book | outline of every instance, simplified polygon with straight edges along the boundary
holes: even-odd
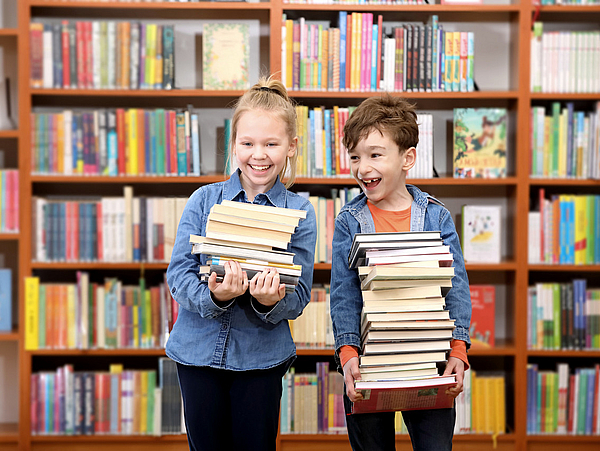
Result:
[[[430,341],[415,341],[401,342],[379,343],[365,343],[363,347],[363,355],[367,356],[375,354],[387,354],[408,353],[430,351],[450,351],[450,340],[432,340]]]
[[[417,279],[399,280],[373,280],[363,287],[364,291],[369,291],[373,292],[382,290],[386,290],[406,287],[439,286],[442,292],[442,296],[445,296],[452,286],[452,281],[448,278],[440,279],[429,279],[421,280]]]
[[[425,362],[441,362],[446,361],[446,351],[436,351],[434,352],[425,352],[411,353],[395,354],[379,355],[359,356],[359,364],[361,368],[371,366],[394,365],[409,364]]]
[[[248,243],[228,241],[210,238],[198,235],[190,234],[189,244],[199,244],[204,243],[218,245],[230,246],[239,247],[243,247],[249,249],[261,250],[268,251],[272,251],[272,246],[263,245],[252,243]]]
[[[301,265],[287,265],[251,259],[246,259],[223,256],[211,256],[207,260],[207,264],[212,265],[223,265],[228,261],[237,261],[243,269],[250,269],[262,271],[265,267],[272,267],[277,269],[282,274],[299,277],[301,275],[302,269]]]
[[[396,380],[404,378],[427,377],[435,376],[439,373],[436,367],[428,369],[416,369],[412,370],[390,371],[386,371],[370,373],[361,371],[361,381],[365,382],[372,381],[383,381]]]
[[[413,287],[392,289],[375,291],[362,291],[363,301],[380,301],[405,299],[426,298],[434,298],[442,296],[440,286],[431,285],[433,286]]]
[[[437,298],[405,299],[399,300],[367,301],[363,301],[363,311],[366,313],[383,313],[387,312],[391,313],[398,312],[435,311],[445,308],[445,303],[444,298],[439,297]]]
[[[223,203],[212,206],[209,214],[217,220],[225,220],[234,221],[231,217],[240,218],[241,222],[236,223],[244,225],[256,222],[265,223],[273,223],[279,225],[284,225],[296,227],[299,223],[299,219],[306,217],[306,215],[301,216],[296,214],[292,215],[279,211],[274,212],[262,209],[249,209],[233,204],[242,204],[239,202],[233,202],[223,201]]]
[[[507,125],[508,117],[506,108],[454,108],[453,166],[455,178],[492,178],[507,177]]]
[[[421,362],[408,364],[371,366],[361,368],[360,370],[361,374],[385,373],[386,372],[396,372],[418,370],[437,370],[437,366],[436,362],[433,361],[429,362]]]
[[[250,227],[258,229],[272,230],[272,231],[291,234],[295,231],[296,225],[290,225],[272,221],[266,221],[251,219],[241,216],[229,215],[210,211],[208,220],[213,222],[244,227]]]
[[[387,342],[401,341],[418,340],[425,340],[448,339],[452,339],[452,329],[426,330],[418,330],[370,330],[364,335],[362,340],[364,343]]]
[[[249,25],[244,23],[204,23],[203,28],[202,53],[203,89],[208,90],[241,90],[249,88],[249,60],[250,50]]]
[[[214,272],[221,277],[225,275],[225,270],[223,265],[216,265],[212,264],[207,266],[201,266],[199,274],[207,274],[209,275]],[[297,285],[299,280],[299,276],[292,276],[285,274],[279,274],[280,279],[280,283],[288,285]],[[242,265],[242,268],[247,274],[249,280],[259,273],[263,270],[244,268]]]
[[[449,329],[453,330],[455,328],[454,324],[454,320],[450,319],[448,320],[442,320],[396,321],[379,321],[368,324],[368,327],[364,327],[362,333],[363,336],[370,331],[380,331],[403,330],[415,330],[424,329],[428,330],[441,329]]]
[[[404,410],[417,410],[439,408],[451,408],[454,402],[454,398],[445,394],[446,390],[456,384],[455,376],[440,376],[427,379],[384,381],[355,381],[355,390],[361,390],[364,399],[352,404],[352,414],[375,412],[380,412]]]
[[[11,269],[0,269],[0,331],[5,331],[7,332],[12,330],[12,273]]]
[[[192,245],[192,254],[202,254],[226,256],[259,260],[269,262],[287,264],[292,265],[294,254],[289,252],[277,251],[266,251],[233,246],[214,244],[206,242]]]
[[[479,348],[487,348],[494,347],[495,343],[495,286],[491,285],[482,285],[470,284],[470,290],[472,310],[470,328],[471,345],[472,349]]]
[[[396,249],[406,247],[414,247],[419,245],[417,241],[439,241],[439,245],[444,244],[441,240],[440,232],[395,232],[391,233],[355,233],[349,254],[349,267],[352,268],[365,264],[360,260],[364,258],[365,254],[368,249]],[[414,241],[409,246],[405,243],[409,241]]]
[[[407,279],[437,279],[443,277],[450,278],[454,276],[454,267],[436,267],[438,268],[426,267],[394,267],[386,265],[381,265],[379,266],[374,266],[361,282],[362,289],[374,280],[385,280],[396,279],[400,280]]]
[[[366,265],[370,266],[412,262],[423,261],[439,261],[440,266],[451,266],[453,261],[453,257],[451,253],[437,253],[433,254],[409,255],[400,255],[384,257],[378,256],[365,259]]]
[[[500,247],[501,239],[501,215],[502,207],[498,205],[463,205],[462,210],[462,243],[463,254],[465,261],[471,263],[475,262],[480,263],[499,263],[501,259],[501,251]]]
[[[235,208],[243,210],[249,218],[261,219],[268,214],[272,214],[302,219],[306,219],[307,212],[303,210],[262,205],[240,202],[225,200],[224,199],[220,205],[232,208]]]
[[[278,248],[286,249],[291,240],[291,234],[288,233],[262,229],[252,227],[238,226],[230,224],[209,221],[207,223],[205,232],[207,237],[211,238],[241,242],[251,241],[255,243],[267,245]]]

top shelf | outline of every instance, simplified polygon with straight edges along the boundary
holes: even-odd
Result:
[[[258,10],[267,10],[271,8],[271,2],[262,2],[252,3],[240,1],[236,2],[186,2],[182,3],[176,2],[156,2],[148,3],[136,2],[138,3],[112,1],[104,2],[82,1],[81,2],[48,0],[33,0],[29,3],[31,7],[58,8],[93,8],[130,9],[169,10],[245,10],[251,9]]]

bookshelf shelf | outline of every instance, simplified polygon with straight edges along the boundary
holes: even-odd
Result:
[[[564,101],[572,101],[576,100],[585,101],[598,101],[598,93],[531,93],[531,100],[541,100]]]
[[[170,10],[248,10],[252,9],[263,10],[268,10],[272,7],[270,2],[247,3],[245,2],[230,2],[208,3],[186,2],[182,3],[170,2],[136,3],[111,1],[103,2],[84,1],[80,2],[59,1],[53,0],[46,1],[42,0],[30,1],[30,6],[38,8],[44,7],[49,8],[71,8],[75,7],[83,9],[95,9],[102,8],[118,10],[133,9]]]
[[[14,28],[0,28],[0,37],[15,37],[15,39],[18,35],[18,30]]]
[[[0,233],[0,241],[12,241],[19,240],[19,233],[17,232],[13,233]]]
[[[573,14],[582,14],[594,12],[600,12],[600,5],[587,5],[583,4],[581,5],[550,5],[538,6],[532,5],[530,10],[534,11],[539,8],[540,12],[568,13]]]
[[[8,138],[13,139],[18,139],[19,135],[19,130],[13,129],[11,130],[0,130],[0,139],[6,139]]]
[[[19,438],[18,431],[18,423],[0,423],[0,443],[8,444],[11,443],[17,443]]]
[[[333,357],[334,353],[333,349],[322,348],[318,349],[314,348],[307,348],[297,347],[297,355],[302,356],[322,356]]]
[[[166,270],[169,263],[163,262],[150,263],[144,262],[127,263],[113,262],[32,262],[31,267],[32,269],[45,270],[104,270],[108,269],[113,270],[151,270]]]
[[[141,444],[157,442],[176,442],[187,441],[186,435],[179,435],[150,436],[130,435],[100,435],[78,436],[54,436],[40,435],[32,437],[32,442],[40,443],[44,442],[49,443],[69,443],[76,442],[80,444],[83,443],[102,443],[119,441],[120,442],[133,442]]]
[[[478,91],[474,92],[395,92],[394,95],[400,95],[405,98],[410,99],[442,99],[453,100],[457,99],[474,100],[491,100],[495,99],[510,100],[515,100],[519,97],[517,91]],[[384,93],[380,91],[342,91],[312,91],[290,90],[290,95],[295,98],[316,98],[339,99],[363,99],[369,97],[379,97]]]
[[[209,90],[195,89],[149,90],[138,90],[116,89],[112,90],[102,89],[95,90],[83,89],[48,89],[38,88],[29,90],[33,96],[72,97],[113,97],[118,94],[119,98],[130,97],[155,97],[157,98],[166,97],[170,98],[175,97],[196,98],[201,97],[213,97],[237,98],[244,92],[237,90]]]
[[[19,332],[15,330],[14,330],[10,332],[0,332],[0,342],[3,341],[18,341],[19,337]],[[1,428],[0,431],[1,433]]]
[[[529,265],[529,270],[532,271],[555,272],[575,272],[596,273],[600,271],[600,265]]]
[[[395,5],[383,4],[320,4],[283,2],[283,11],[289,10],[328,11],[334,11],[377,12],[430,13],[470,13],[476,15],[485,15],[503,13],[515,13],[519,11],[520,6],[516,4],[504,5],[440,5],[436,4],[432,5],[424,4],[417,5],[413,4],[399,4]]]
[[[121,349],[43,349],[27,351],[31,356],[114,356],[165,356],[165,352],[164,349],[158,348],[154,349],[132,348],[123,348]]]
[[[565,350],[555,350],[551,351],[547,350],[528,350],[528,356],[533,357],[564,358],[568,357],[591,358],[597,359],[600,358],[600,350],[571,350],[573,351]]]
[[[529,184],[532,186],[589,186],[600,187],[600,180],[586,179],[558,179],[530,179]]]
[[[586,443],[590,442],[593,443],[600,443],[600,436],[569,435],[563,435],[550,434],[546,435],[531,435],[527,436],[527,441],[532,442],[555,442],[560,443],[563,448],[565,444]]]

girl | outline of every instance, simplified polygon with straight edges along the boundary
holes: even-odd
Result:
[[[311,204],[302,197],[287,190],[295,179],[297,138],[295,109],[282,83],[273,79],[262,79],[239,99],[234,111],[232,122],[232,152],[236,156],[239,168],[227,181],[203,186],[194,192],[188,201],[180,221],[171,261],[167,271],[167,279],[173,298],[182,306],[166,346],[166,354],[176,362],[184,406],[185,420],[190,451],[236,449],[263,451],[275,449],[283,376],[295,358],[295,348],[287,321],[297,318],[310,300],[316,235],[316,218]],[[276,270],[270,269],[256,275],[250,281],[237,262],[230,261],[225,266],[225,276],[219,284],[214,272],[206,283],[199,280],[199,266],[206,263],[206,255],[191,255],[190,234],[204,235],[208,215],[211,207],[224,199],[243,202],[305,210],[308,216],[299,223],[288,250],[295,253],[294,263],[302,265],[302,274],[294,293],[287,294]],[[281,180],[289,167],[290,176],[285,187]]]

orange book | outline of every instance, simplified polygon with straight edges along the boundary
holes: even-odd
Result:
[[[126,144],[125,121],[125,110],[119,107],[116,111],[117,125],[116,123],[117,135],[117,146],[118,152],[117,159],[118,175],[125,175],[126,171]]]
[[[42,88],[43,84],[43,35],[44,27],[43,23],[32,22],[29,26],[30,40],[30,84],[32,88]]]

